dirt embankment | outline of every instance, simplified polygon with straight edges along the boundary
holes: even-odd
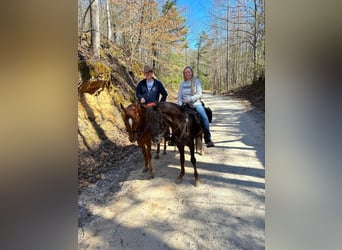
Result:
[[[137,151],[137,146],[133,145],[129,143],[121,116],[119,105],[120,103],[127,104],[133,99],[134,95],[135,79],[128,69],[114,56],[115,50],[104,50],[104,56],[100,59],[94,58],[88,46],[84,43],[79,47],[78,54],[78,59],[79,77],[78,90],[79,94],[78,101],[78,143],[79,153],[78,168],[79,192],[91,184],[102,180],[104,174],[116,168],[121,161]],[[119,175],[121,179],[127,177],[126,171]]]

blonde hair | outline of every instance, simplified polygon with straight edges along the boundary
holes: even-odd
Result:
[[[186,66],[183,70],[183,80],[186,81],[186,79],[184,73],[185,70],[188,69],[191,71],[192,77],[193,78],[194,77],[192,68],[190,66]]]

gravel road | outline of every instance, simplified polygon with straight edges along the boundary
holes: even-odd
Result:
[[[82,211],[89,215],[89,220],[83,220],[79,227],[79,249],[147,249],[151,250],[170,249],[265,249],[265,168],[264,145],[264,112],[254,109],[245,101],[228,97],[222,97],[205,94],[203,100],[213,111],[213,121],[211,125],[212,137],[216,147],[205,149],[204,155],[196,155],[198,171],[201,182],[197,188],[193,186],[193,170],[190,160],[189,150],[186,151],[185,174],[182,184],[176,184],[175,180],[180,170],[179,155],[172,147],[168,147],[166,155],[161,155],[160,159],[153,159],[154,179],[147,179],[147,174],[141,171],[143,164],[142,157],[132,159],[131,163],[138,167],[131,171],[127,180],[122,182],[119,190],[113,192],[111,187],[116,185],[107,181],[107,188],[103,188],[101,199],[97,196],[97,192],[84,191],[79,196],[79,205]]]

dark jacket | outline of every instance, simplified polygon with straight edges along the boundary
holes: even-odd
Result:
[[[141,98],[145,98],[146,104],[153,102],[165,102],[168,94],[164,87],[162,83],[154,78],[153,77],[154,82],[150,92],[148,90],[147,86],[146,79],[141,80],[138,84],[137,88],[136,89],[136,96],[140,103]],[[159,100],[160,95],[162,95],[161,99]]]

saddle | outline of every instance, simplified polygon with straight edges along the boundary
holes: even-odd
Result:
[[[196,122],[199,126],[203,126],[202,123],[201,117],[200,116],[196,110],[194,106],[192,106],[187,103],[183,104],[182,106],[187,114],[192,116],[194,117]]]

